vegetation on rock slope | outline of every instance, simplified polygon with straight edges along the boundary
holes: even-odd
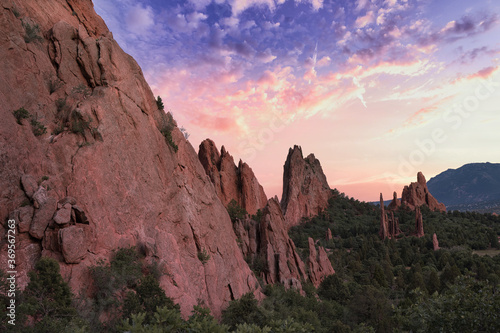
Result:
[[[27,330],[45,331],[41,327],[56,328],[60,331],[101,332],[393,332],[476,332],[496,332],[500,330],[500,256],[479,256],[473,253],[474,249],[499,248],[497,237],[500,233],[500,218],[489,214],[451,212],[438,213],[423,209],[425,236],[421,238],[410,236],[414,228],[414,213],[403,209],[396,212],[402,230],[405,234],[396,239],[381,241],[378,235],[379,209],[369,204],[360,202],[335,191],[327,209],[318,216],[291,229],[290,234],[302,256],[306,259],[308,246],[307,238],[312,237],[327,248],[336,273],[326,278],[318,289],[304,282],[305,295],[277,286],[264,286],[266,297],[259,305],[251,293],[231,302],[218,323],[201,303],[187,320],[180,317],[179,308],[160,290],[156,277],[161,273],[154,269],[155,265],[146,265],[134,249],[122,249],[116,252],[109,264],[103,263],[91,269],[95,287],[92,300],[74,297],[72,304],[68,303],[68,294],[56,268],[49,260],[43,258],[31,278],[30,286],[19,295],[19,324],[30,315],[36,322],[26,320]],[[40,289],[52,299],[51,307],[57,316],[43,317],[34,300]],[[48,291],[41,282],[46,274],[50,275],[54,286]],[[441,250],[433,251],[432,233],[438,234]],[[327,241],[325,237],[328,228],[332,229],[333,239]],[[1,329],[8,328],[3,321]]]

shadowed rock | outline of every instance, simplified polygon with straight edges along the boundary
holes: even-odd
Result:
[[[299,224],[302,218],[315,216],[328,206],[328,201],[331,196],[331,191],[319,162],[312,153],[304,159],[303,157],[301,147],[296,145],[290,149],[284,166],[283,183],[283,191],[281,201],[281,207],[284,214],[288,228]]]

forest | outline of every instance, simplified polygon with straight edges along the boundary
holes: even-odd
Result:
[[[94,285],[92,297],[72,294],[67,284],[61,277],[57,261],[42,257],[30,274],[30,282],[25,290],[16,294],[17,310],[16,326],[7,325],[6,309],[9,301],[7,297],[8,283],[5,272],[0,272],[0,300],[2,312],[0,330],[6,332],[254,332],[500,332],[500,246],[498,240],[500,233],[500,218],[496,215],[454,211],[445,213],[434,212],[422,207],[425,236],[418,238],[414,236],[415,213],[401,206],[394,214],[399,220],[401,232],[395,239],[381,240],[379,236],[380,207],[353,199],[334,189],[328,208],[319,215],[292,228],[289,232],[304,262],[308,256],[308,237],[312,238],[326,249],[336,273],[325,278],[318,289],[304,280],[302,293],[276,285],[261,285],[265,298],[259,303],[251,293],[231,302],[224,311],[220,320],[214,318],[204,304],[197,305],[189,318],[181,317],[179,306],[166,296],[158,281],[160,272],[154,263],[147,264],[141,251],[135,248],[117,249],[109,262],[102,262],[88,269]],[[432,237],[436,233],[440,249],[435,250]],[[329,228],[333,237],[327,238]]]

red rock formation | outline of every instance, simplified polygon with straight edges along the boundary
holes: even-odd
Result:
[[[160,284],[168,296],[180,304],[183,314],[190,315],[193,306],[203,301],[217,317],[229,301],[257,288],[258,283],[239,250],[229,217],[193,148],[175,126],[175,122],[157,107],[155,99],[136,62],[120,48],[102,20],[94,11],[90,1],[54,1],[15,1],[15,7],[4,1],[0,13],[0,71],[2,75],[0,113],[1,172],[0,177],[0,220],[4,222],[11,212],[19,214],[16,253],[19,288],[24,288],[28,281],[27,273],[42,253],[60,259],[61,273],[76,294],[89,289],[88,267],[102,259],[108,260],[113,249],[135,245],[145,248],[149,260],[155,258],[162,273]],[[25,108],[47,131],[36,136],[28,118],[16,121],[12,111]],[[41,41],[25,42],[23,22],[39,25]],[[78,205],[71,204],[71,221],[67,223],[68,206],[57,207],[57,200],[68,196],[75,198]],[[0,246],[0,267],[6,267],[7,252],[5,241]],[[170,124],[172,140],[179,147],[176,152],[163,135]],[[198,259],[197,252],[204,249],[211,258],[204,264]],[[3,223],[0,229],[0,239],[6,239]],[[47,186],[42,190],[37,186],[40,180]]]
[[[424,205],[428,206],[431,211],[437,211],[446,212],[446,208],[444,204],[439,202],[432,196],[427,187],[426,180],[424,176],[421,172],[418,172],[417,177],[417,182],[412,182],[409,186],[405,186],[402,193],[401,203],[413,210],[417,207]]]
[[[433,247],[434,251],[436,251],[440,249],[439,244],[436,233],[434,233],[433,236]]]
[[[385,207],[382,193],[380,193],[380,207],[381,211],[380,224],[379,235],[381,239],[385,239],[389,237],[389,233],[388,226],[387,217],[385,211]]]
[[[400,201],[397,197],[397,193],[394,191],[393,195],[393,199],[389,205],[388,204],[388,209],[393,210],[394,210],[398,209],[401,205],[401,199]]]
[[[330,228],[327,229],[325,240],[327,241],[327,242],[333,239],[332,232]]]
[[[318,250],[317,252],[313,238],[308,237],[309,247],[309,256],[308,260],[309,278],[315,287],[319,287],[323,279],[327,276],[335,273],[327,254],[324,248],[318,245]]]
[[[226,150],[224,146],[222,146],[220,155],[215,144],[212,140],[206,139],[200,144],[198,156],[207,174],[214,185],[217,195],[226,207],[233,199],[250,214],[255,214],[258,209],[262,209],[267,204],[267,198],[262,187],[259,183],[252,170],[248,165],[240,160],[237,168],[232,157]]]
[[[307,279],[305,267],[296,250],[295,245],[288,235],[284,218],[278,200],[273,198],[269,200],[267,205],[263,211],[263,216],[260,222],[260,237],[259,256],[262,256],[267,264],[267,269],[265,275],[265,282],[271,284],[279,282],[287,286],[296,286],[300,287],[300,280]]]
[[[301,281],[307,280],[305,266],[296,251],[295,245],[288,235],[285,225],[285,221],[277,198],[271,198],[263,210],[263,214],[259,222],[248,219],[234,222],[235,232],[239,240],[240,247],[247,260],[253,262],[258,262],[260,266],[265,265],[262,275],[263,280],[267,284],[281,283],[287,287],[292,287],[301,290]]]
[[[390,211],[390,215],[388,217],[386,214],[386,216],[388,227],[389,238],[394,238],[398,236],[401,232],[399,225],[399,221],[397,217],[394,216],[394,211]]]
[[[314,216],[324,209],[328,206],[328,201],[331,196],[331,191],[324,174],[319,161],[311,154],[304,159],[302,153],[300,146],[294,146],[294,149],[290,148],[284,167],[283,184],[283,192],[281,202],[281,207],[284,213],[288,228],[295,225],[299,224],[302,218]]]
[[[423,220],[421,212],[419,206],[417,206],[415,210],[416,218],[415,227],[415,231],[416,237],[423,237],[424,235]]]

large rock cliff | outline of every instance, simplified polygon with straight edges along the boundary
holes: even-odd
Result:
[[[401,203],[413,210],[420,206],[424,205],[428,206],[430,210],[435,211],[446,212],[446,207],[443,203],[439,203],[431,194],[428,189],[426,180],[422,172],[418,172],[417,177],[417,182],[412,182],[409,186],[405,186],[402,192]]]
[[[227,152],[224,146],[221,147],[221,152],[219,153],[215,144],[212,140],[206,139],[200,144],[198,155],[201,162],[207,174],[214,185],[216,192],[220,199],[226,207],[233,199],[250,214],[255,214],[258,209],[263,209],[267,202],[267,198],[262,186],[260,185],[251,168],[245,163],[240,160],[236,167],[233,157]]]
[[[328,201],[331,196],[331,191],[319,162],[312,153],[303,159],[301,147],[295,146],[290,149],[284,166],[283,183],[283,192],[281,200],[281,207],[284,213],[288,229],[289,227],[299,224],[302,218],[314,216],[324,209],[328,206]]]
[[[108,260],[112,250],[121,247],[136,246],[143,249],[149,259],[156,260],[162,273],[160,283],[167,295],[179,303],[184,314],[190,313],[192,307],[202,301],[217,315],[229,301],[257,288],[258,283],[239,250],[229,216],[195,151],[175,126],[175,122],[156,106],[155,99],[136,62],[122,51],[88,0],[47,0],[43,1],[3,1],[0,13],[0,99],[0,162],[2,166],[0,177],[0,221],[12,217],[17,220],[19,234],[17,238],[18,286],[22,288],[27,285],[27,273],[42,254],[60,260],[62,274],[76,293],[89,288],[88,267],[103,259]],[[0,265],[6,267],[5,231],[1,226]],[[205,250],[211,258],[205,263],[201,262],[197,254]]]

